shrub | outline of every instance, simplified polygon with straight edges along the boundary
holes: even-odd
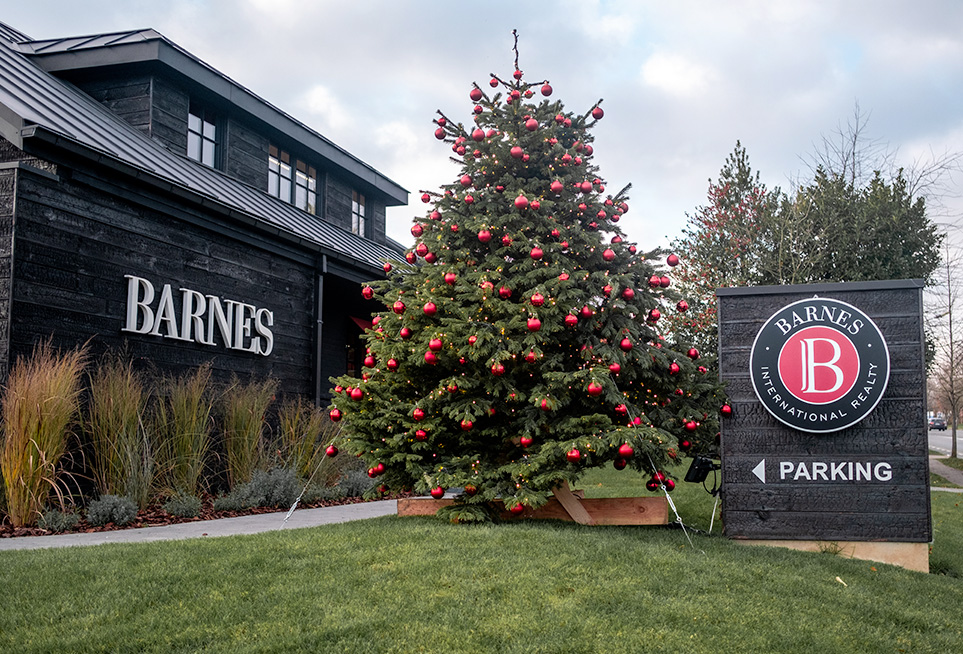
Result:
[[[154,462],[149,440],[144,428],[142,419],[148,396],[142,376],[135,372],[130,361],[124,361],[118,356],[111,356],[90,375],[90,398],[85,425],[92,447],[91,468],[95,483],[101,494],[119,494],[135,500],[140,508],[145,508],[149,500],[154,479]]]
[[[240,485],[224,496],[217,498],[214,503],[214,509],[231,511],[257,507],[277,507],[286,508],[293,504],[299,493],[300,489],[298,479],[293,470],[280,468],[274,468],[267,471],[259,470],[255,472],[250,482]]]
[[[229,488],[233,489],[236,485],[251,481],[254,473],[264,463],[264,447],[262,439],[267,409],[273,400],[279,381],[272,379],[259,383],[252,381],[243,385],[234,377],[230,386],[223,396],[220,407],[224,440]]]
[[[88,506],[87,517],[88,522],[95,526],[103,526],[111,522],[119,526],[127,524],[134,520],[137,515],[137,505],[129,498],[109,494],[103,495]]]
[[[368,490],[372,487],[373,483],[365,471],[361,470],[347,470],[337,482],[337,486],[345,497],[361,497]]]
[[[77,514],[53,509],[45,512],[41,515],[38,522],[38,526],[43,529],[56,533],[66,532],[75,527],[80,518]]]
[[[3,479],[8,515],[12,524],[17,527],[36,523],[51,492],[55,493],[63,506],[61,460],[67,452],[71,426],[77,415],[81,376],[86,359],[85,348],[79,348],[59,354],[48,340],[36,346],[31,356],[17,361],[10,374],[2,400],[4,435],[0,456],[0,473]]]
[[[162,507],[164,511],[171,515],[190,518],[199,516],[202,508],[202,502],[198,497],[184,493],[179,492],[166,501]]]
[[[209,391],[211,364],[206,363],[193,372],[177,378],[170,378],[165,381],[165,393],[156,404],[155,425],[155,451],[160,473],[164,481],[171,489],[195,495],[200,495],[202,475],[210,443],[210,423],[212,404]]]

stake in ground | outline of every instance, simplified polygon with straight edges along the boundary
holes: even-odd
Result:
[[[382,490],[410,487],[440,497],[447,488],[464,488],[451,514],[458,520],[486,519],[492,501],[500,497],[514,513],[544,504],[553,488],[576,479],[587,469],[611,462],[617,468],[631,467],[651,476],[651,489],[657,489],[665,466],[682,453],[714,447],[723,395],[716,379],[705,371],[699,352],[659,332],[663,312],[687,310],[658,262],[664,252],[640,253],[617,226],[627,209],[626,188],[611,195],[593,162],[591,128],[605,115],[599,102],[582,116],[566,111],[547,81],[527,82],[517,67],[509,81],[493,75],[487,90],[476,84],[469,90],[475,124],[465,127],[439,112],[435,137],[450,144],[461,173],[439,193],[423,193],[429,211],[411,227],[417,243],[404,262],[386,263],[388,278],[363,288],[364,295],[385,305],[366,334],[367,350],[362,378],[337,377],[331,417],[344,423],[340,447],[364,458]],[[671,254],[665,262],[673,266],[679,258]]]

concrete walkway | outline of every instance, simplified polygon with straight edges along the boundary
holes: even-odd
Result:
[[[205,537],[215,537],[259,533],[284,529],[311,527],[397,514],[397,504],[396,500],[385,500],[313,509],[303,509],[295,511],[285,525],[284,520],[286,512],[269,513],[214,520],[192,522],[173,525],[103,532],[12,538],[0,539],[0,550],[30,549],[96,545],[111,543],[138,543],[165,540],[176,540]]]
[[[929,461],[930,471],[942,477],[952,483],[963,486],[963,471],[958,470],[942,463],[942,460],[948,458],[944,456],[930,456]],[[963,493],[963,489],[946,489],[949,490],[959,490]]]
[[[0,551],[12,550],[97,545],[111,543],[134,543],[195,538],[207,538],[318,526],[397,514],[397,503],[394,499],[322,508],[296,510],[285,525],[284,520],[285,512],[270,513],[215,520],[201,521],[165,526],[91,533],[70,534],[0,539]],[[947,457],[929,456],[930,470],[953,483],[963,486],[963,472],[950,467],[940,461]],[[933,489],[963,493],[963,489]]]

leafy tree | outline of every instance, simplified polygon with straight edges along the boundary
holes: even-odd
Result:
[[[642,255],[616,224],[628,207],[626,190],[609,195],[593,161],[591,129],[604,114],[598,103],[583,115],[566,111],[561,102],[548,100],[553,91],[547,82],[526,82],[516,63],[511,80],[492,75],[489,90],[474,84],[470,91],[475,124],[466,126],[438,112],[436,137],[451,144],[460,172],[441,192],[422,196],[431,206],[412,228],[417,244],[407,256],[410,265],[394,265],[387,280],[372,283],[363,292],[390,307],[378,314],[366,336],[368,349],[363,378],[338,377],[331,416],[344,422],[339,446],[364,458],[382,490],[408,488],[440,495],[446,488],[464,488],[451,515],[459,520],[486,519],[496,497],[517,513],[544,503],[553,489],[576,480],[586,469],[608,463],[654,475],[690,444],[714,441],[716,414],[723,401],[718,386],[700,365],[698,351],[659,335],[660,315],[679,301],[654,251]]]
[[[717,348],[716,288],[758,284],[762,273],[760,267],[768,257],[762,250],[761,231],[769,225],[779,203],[779,191],[769,191],[760,180],[759,173],[752,170],[745,148],[738,141],[734,150],[727,158],[716,181],[709,179],[708,204],[700,207],[691,215],[681,237],[675,240],[672,246],[681,259],[675,276],[688,305],[688,310],[672,314],[668,317],[673,333],[693,342],[704,352],[715,352]]]

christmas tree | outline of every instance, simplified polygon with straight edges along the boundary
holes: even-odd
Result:
[[[344,422],[339,446],[365,459],[380,491],[412,488],[439,498],[447,489],[462,488],[451,515],[458,520],[485,519],[497,498],[515,514],[544,503],[554,489],[577,479],[585,470],[611,462],[618,469],[629,467],[650,475],[649,490],[674,484],[662,470],[683,451],[714,441],[722,395],[717,382],[700,364],[700,353],[659,333],[661,312],[686,310],[685,301],[675,297],[667,274],[657,263],[664,252],[640,253],[617,226],[627,209],[627,188],[609,195],[594,163],[591,128],[605,115],[600,102],[581,115],[566,111],[547,81],[527,82],[518,66],[516,43],[515,71],[509,80],[492,75],[487,90],[476,84],[469,90],[475,124],[465,127],[438,111],[436,137],[450,144],[461,173],[439,193],[423,193],[429,210],[410,229],[417,242],[404,263],[386,264],[387,278],[362,289],[365,296],[385,303],[366,336],[368,350],[362,379],[337,377],[331,417]],[[670,254],[669,267],[679,262]]]

